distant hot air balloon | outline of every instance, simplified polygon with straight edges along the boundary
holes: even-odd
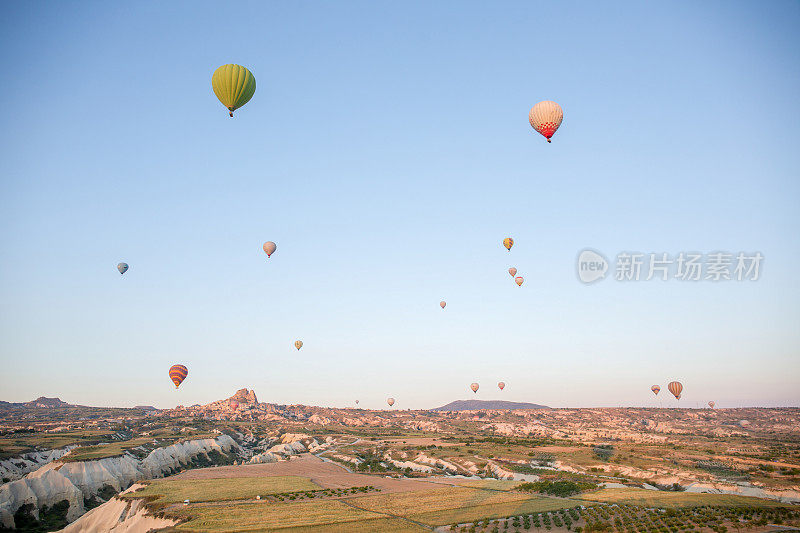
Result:
[[[683,387],[681,383],[676,381],[673,381],[668,384],[668,390],[677,398],[675,399],[680,399],[681,394]]]
[[[252,97],[256,89],[256,83],[253,74],[246,68],[242,66],[234,64],[227,64],[216,69],[212,76],[212,87],[215,94],[223,105],[228,109],[231,117],[233,117],[233,112],[247,103]]]
[[[302,348],[303,344],[304,343],[300,340],[296,340],[298,341],[295,341],[294,346],[295,346],[297,350],[300,350]]]
[[[117,265],[117,268],[121,275],[122,275],[129,269],[129,265],[126,263],[122,262]]]
[[[446,306],[446,302],[445,301],[441,301],[439,305],[443,310]]]
[[[508,269],[508,271],[512,278],[516,276],[517,270],[516,268],[512,267]]]
[[[387,403],[390,407],[394,405],[395,401],[395,399],[390,397],[390,398],[387,399]]]
[[[276,249],[276,245],[273,241],[268,241],[264,243],[262,248],[269,258],[275,251]]]
[[[498,384],[499,389],[502,390],[505,388],[505,383],[501,381]]]
[[[175,385],[175,388],[178,389],[178,388],[188,375],[188,370],[186,366],[180,364],[176,364],[171,367],[169,371],[169,376]]]
[[[529,116],[529,122],[534,129],[545,137],[548,143],[551,143],[551,138],[560,126],[563,120],[563,111],[557,102],[547,101],[538,102],[530,111]]]
[[[470,386],[471,390],[476,394],[479,388],[479,384],[477,383],[472,383]]]
[[[355,404],[358,405],[359,404],[359,400],[355,400]]]
[[[515,278],[515,282],[516,282],[518,286],[521,286],[523,284],[524,280],[524,278],[520,276],[519,276]]]
[[[654,385],[652,386],[651,387],[651,391],[657,396],[660,391],[661,390],[659,385]]]
[[[712,410],[714,408],[715,404],[715,402],[714,401],[710,401],[709,400],[708,405]]]
[[[229,404],[229,406],[231,409],[238,410],[239,406],[239,403],[235,401],[230,401]]]
[[[509,252],[514,243],[513,239],[510,237],[508,237],[503,240],[503,244],[505,248],[506,248]]]

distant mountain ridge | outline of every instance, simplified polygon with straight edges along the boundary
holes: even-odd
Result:
[[[20,404],[25,407],[38,408],[49,408],[72,407],[72,404],[64,402],[57,397],[53,398],[43,397],[43,396],[31,401]]]
[[[515,402],[499,400],[476,400],[459,400],[451,402],[443,406],[432,409],[430,411],[457,411],[480,410],[513,410],[536,409],[550,409],[548,406],[524,402]]]

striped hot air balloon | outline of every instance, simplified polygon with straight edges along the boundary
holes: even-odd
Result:
[[[560,126],[563,120],[563,111],[558,103],[551,101],[543,101],[538,103],[530,110],[529,117],[529,122],[534,129],[545,137],[548,143],[551,143],[551,138]]]
[[[652,386],[651,387],[651,391],[657,396],[660,391],[661,390],[659,385],[654,385]]]
[[[668,384],[668,389],[677,399],[681,399],[680,398],[682,392],[683,386],[679,381],[673,381]]]
[[[519,276],[515,278],[515,281],[518,286],[520,286],[523,284],[524,280],[525,279],[521,276]]]
[[[233,112],[247,103],[252,97],[256,89],[256,83],[253,74],[246,68],[240,65],[232,64],[227,64],[218,68],[212,75],[212,87],[215,94],[223,105],[227,108],[231,117],[233,117]]]
[[[169,376],[175,385],[176,390],[186,378],[188,374],[188,370],[186,366],[180,364],[176,364],[171,367],[169,371]]]
[[[501,381],[498,384],[499,389],[502,390],[505,388],[505,383]]]
[[[474,382],[470,385],[471,390],[476,394],[479,388],[479,384]]]
[[[509,252],[514,243],[514,240],[510,237],[508,237],[503,240],[503,244],[505,248],[506,248]]]

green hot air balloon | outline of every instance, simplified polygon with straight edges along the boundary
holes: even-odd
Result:
[[[221,102],[229,111],[230,116],[233,117],[233,112],[247,103],[252,97],[256,88],[256,84],[254,76],[248,69],[242,66],[234,64],[227,64],[218,68],[214,73],[212,77],[212,87],[215,94]]]

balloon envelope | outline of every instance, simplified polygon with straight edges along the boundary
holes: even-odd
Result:
[[[519,276],[515,278],[515,282],[516,282],[518,286],[521,286],[523,284],[524,280],[524,278],[520,276]]]
[[[660,391],[660,386],[658,385],[654,385],[652,386],[651,387],[651,391],[657,396]]]
[[[479,388],[479,384],[477,383],[472,383],[470,386],[471,390],[476,393]]]
[[[117,266],[117,268],[121,275],[125,273],[129,268],[129,265],[126,263],[119,263]]]
[[[506,248],[509,252],[514,243],[513,239],[509,237],[508,237],[503,240],[503,244],[505,248]]]
[[[188,370],[186,366],[180,364],[176,364],[171,367],[169,371],[169,376],[175,385],[176,390],[184,380],[188,374]]]
[[[212,76],[212,87],[215,94],[220,101],[229,111],[230,116],[233,117],[233,112],[247,103],[252,97],[256,88],[256,83],[253,74],[246,68],[240,65],[232,64],[227,64],[216,69]]]
[[[276,245],[273,241],[268,241],[264,243],[262,247],[264,251],[267,255],[269,257],[274,253],[276,249]]]
[[[709,401],[708,403],[709,407],[713,409],[715,405],[715,402],[713,401]]]
[[[682,392],[683,386],[679,381],[673,381],[668,384],[668,389],[677,399],[681,399],[680,398]]]
[[[498,386],[500,390],[503,390],[505,386],[505,383],[501,381],[501,382],[498,383]]]
[[[563,121],[563,111],[558,103],[551,101],[543,101],[538,103],[530,110],[529,117],[529,121],[532,127],[546,138],[548,143],[551,142],[551,138]]]
[[[511,277],[515,277],[517,272],[517,269],[513,267],[512,267],[508,269],[508,271],[511,276]]]
[[[297,350],[300,350],[302,348],[303,344],[304,343],[300,340],[296,340],[298,341],[295,341],[294,346],[295,346]]]
[[[387,403],[389,406],[393,406],[395,402],[395,399],[390,397],[390,398],[387,399]]]
[[[446,302],[445,301],[441,301],[439,305],[443,310],[446,306]]]

